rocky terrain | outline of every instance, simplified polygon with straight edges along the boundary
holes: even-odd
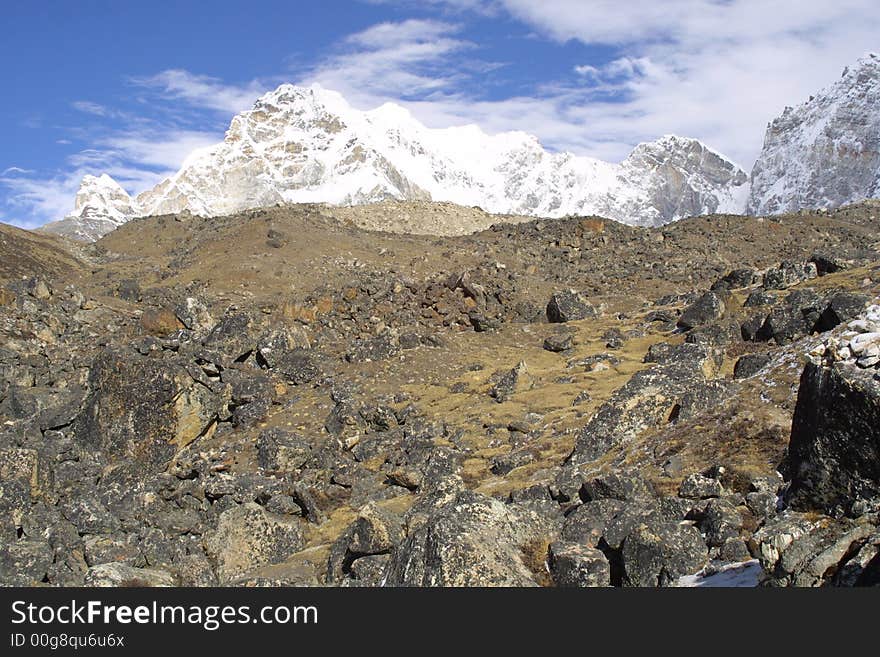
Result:
[[[477,233],[445,237],[370,231],[392,215],[423,227],[443,217],[466,223],[476,210],[418,201],[352,208],[291,204],[207,219],[186,213],[131,220],[89,245],[0,225],[0,578],[5,585],[586,586],[673,586],[680,585],[847,586],[880,584],[880,246],[877,202],[771,218],[711,214],[656,228],[635,228],[590,215],[548,221],[517,216]]]

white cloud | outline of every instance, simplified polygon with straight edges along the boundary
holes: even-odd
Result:
[[[880,15],[873,0],[841,0],[832,4],[791,0],[671,0],[663,3],[646,0],[615,1],[543,0],[540,4],[525,0],[501,0],[510,13],[544,35],[560,42],[573,41],[617,47],[624,56],[604,67],[581,66],[575,70],[586,81],[606,85],[615,73],[621,76],[613,89],[625,102],[588,102],[571,109],[570,116],[590,131],[589,142],[631,144],[671,132],[697,137],[749,167],[760,149],[765,125],[788,105],[797,104],[838,77],[844,67],[879,44]],[[590,99],[590,89],[584,89],[585,98]]]
[[[316,83],[339,92],[356,105],[362,106],[392,99],[417,98],[451,89],[466,73],[469,61],[456,58],[462,53],[473,48],[473,44],[455,37],[461,26],[441,21],[412,19],[395,23],[381,23],[345,38],[338,51],[305,73],[301,82],[305,84]]]
[[[255,99],[270,89],[269,85],[256,79],[240,86],[227,84],[216,78],[196,74],[180,69],[169,69],[152,76],[132,78],[131,83],[158,93],[167,99],[180,100],[192,106],[227,113],[236,113],[251,107]]]
[[[75,109],[81,112],[98,116],[106,116],[110,113],[107,108],[102,105],[89,101],[80,100],[72,102],[72,105]]]
[[[60,219],[72,210],[74,198],[81,179],[88,171],[75,170],[65,174],[45,179],[0,176],[0,183],[11,191],[6,204],[15,212],[16,224],[26,228],[33,228],[55,219]]]

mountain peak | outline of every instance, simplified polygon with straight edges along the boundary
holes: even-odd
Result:
[[[130,217],[186,211],[205,216],[230,214],[245,209],[282,203],[315,202],[348,205],[393,199],[446,201],[465,206],[478,206],[493,213],[556,217],[574,214],[600,214],[627,224],[652,225],[731,207],[746,176],[722,156],[706,157],[708,150],[697,140],[671,135],[638,146],[623,164],[611,164],[591,158],[547,151],[534,135],[516,131],[489,135],[475,125],[428,129],[403,106],[388,102],[367,112],[354,109],[339,93],[319,87],[284,84],[258,98],[251,109],[234,116],[222,143],[194,152],[177,173],[133,200],[112,179],[92,178],[85,182],[71,221],[87,216],[92,220],[106,212],[108,231]]]
[[[880,56],[869,54],[859,60],[855,67],[845,69],[841,78],[796,107],[789,107],[768,125],[762,150],[752,172],[752,182],[747,211],[754,214],[769,214],[795,211],[806,208],[837,207],[846,203],[880,196],[880,117]]]

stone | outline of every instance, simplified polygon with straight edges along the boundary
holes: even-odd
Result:
[[[490,471],[497,476],[502,476],[517,468],[521,467],[530,463],[536,459],[536,454],[531,450],[527,449],[513,450],[507,454],[493,456],[490,460]]]
[[[748,268],[742,268],[731,271],[712,285],[713,289],[739,289],[746,288],[759,283],[762,277],[755,270]]]
[[[596,308],[588,302],[586,298],[574,290],[563,290],[555,293],[551,298],[546,309],[547,320],[552,323],[561,323],[596,318],[599,314]]]
[[[507,505],[468,490],[450,496],[437,489],[439,505],[428,512],[423,522],[407,536],[393,552],[387,571],[386,586],[536,586],[538,572],[531,570],[524,556],[524,549],[531,546],[550,543],[557,532],[544,515],[517,505]],[[547,554],[544,548],[541,559]]]
[[[721,483],[718,479],[709,477],[698,473],[694,473],[685,478],[680,485],[678,493],[680,497],[691,499],[705,499],[721,497],[724,493],[724,489]]]
[[[833,295],[814,326],[814,330],[820,332],[829,331],[840,324],[855,318],[865,309],[871,298],[864,294],[844,291]]]
[[[572,335],[568,334],[554,334],[545,338],[543,345],[544,349],[551,352],[558,353],[571,349],[573,342]]]
[[[710,324],[724,317],[727,307],[723,295],[716,291],[709,291],[704,294],[696,301],[684,310],[677,323],[679,328],[686,330],[692,329]]]
[[[788,288],[799,283],[807,278],[809,274],[808,270],[802,265],[798,265],[789,261],[784,261],[776,268],[768,269],[764,276],[763,284],[766,290],[779,290]],[[814,273],[817,267],[811,263]]]
[[[688,523],[664,521],[656,519],[636,527],[624,540],[621,551],[622,582],[625,587],[653,587],[674,585],[680,577],[697,573],[705,566],[708,560],[707,547],[696,528]]]
[[[177,305],[174,311],[177,318],[186,329],[200,333],[208,332],[214,327],[215,323],[206,305],[202,300],[192,297],[186,297],[181,303]]]
[[[734,379],[740,379],[753,377],[757,374],[767,365],[771,362],[772,358],[771,354],[767,353],[755,353],[751,354],[746,354],[740,357],[735,364],[733,373]]]
[[[515,367],[508,371],[500,374],[489,392],[490,397],[494,398],[496,402],[501,403],[508,400],[510,396],[516,393],[529,388],[531,384],[531,378],[528,373],[528,369],[524,361],[520,361]]]
[[[83,409],[74,422],[74,435],[81,444],[101,450],[113,461],[133,461],[153,471],[163,469],[178,450],[212,431],[229,401],[228,393],[218,394],[193,380],[182,367],[126,351],[107,349],[96,358],[89,373],[89,392]]]
[[[726,499],[710,499],[706,506],[699,527],[705,538],[708,547],[722,547],[728,540],[739,538],[739,532],[743,525],[743,518],[737,509]]]
[[[550,545],[548,553],[548,565],[554,585],[560,587],[607,587],[611,585],[611,568],[608,560],[600,550],[577,543],[563,542],[556,541]]]
[[[302,437],[294,433],[278,428],[273,428],[262,431],[257,440],[258,465],[264,470],[274,472],[291,472],[303,467],[311,456],[312,450],[308,442]]]
[[[791,477],[791,484],[786,494],[787,502],[797,509],[816,509],[831,513],[850,510],[855,501],[880,496],[880,382],[870,372],[840,361],[829,367],[810,362],[805,367],[801,376],[793,419],[787,462]]]
[[[216,529],[208,532],[204,538],[204,545],[207,555],[216,565],[217,577],[221,583],[228,582],[244,575],[260,566],[279,563],[304,547],[304,539],[298,520],[270,514],[257,504],[249,502],[228,509],[220,515]]]
[[[176,585],[175,577],[165,570],[153,568],[138,568],[120,563],[107,563],[90,567],[85,576],[84,585],[88,587],[172,587]]]
[[[653,486],[643,478],[635,474],[613,473],[594,478],[584,483],[580,490],[580,497],[586,502],[604,499],[615,499],[623,501],[650,500],[657,496]]]
[[[140,319],[140,323],[144,331],[150,335],[157,336],[166,336],[178,330],[183,327],[174,312],[168,309],[148,309],[143,312]]]
[[[50,545],[44,541],[32,540],[18,540],[7,543],[0,543],[0,585],[7,586],[33,586],[46,581],[54,559],[53,551]]]
[[[687,344],[652,353],[660,361],[657,366],[638,371],[602,405],[578,433],[574,448],[566,463],[566,469],[575,469],[600,457],[613,447],[627,443],[650,428],[684,419],[710,406],[723,396],[726,384],[706,378],[707,373],[715,372],[717,355],[713,350],[701,345]]]

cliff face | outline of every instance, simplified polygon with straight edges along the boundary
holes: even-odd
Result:
[[[768,126],[762,151],[751,173],[751,191],[746,211],[750,214],[775,214],[807,208],[834,207],[859,200],[880,196],[880,55],[869,55],[859,61],[855,68],[845,70],[840,80],[795,108],[789,108]]]

